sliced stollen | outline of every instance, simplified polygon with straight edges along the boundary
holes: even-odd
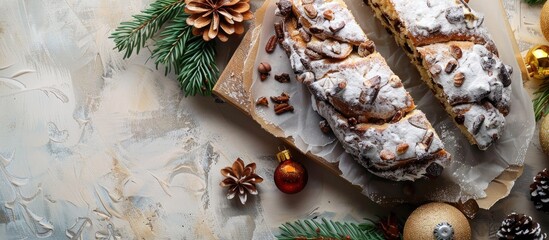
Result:
[[[421,74],[422,78],[443,105],[456,124],[471,144],[477,145],[479,149],[485,150],[500,138],[503,132],[505,124],[505,116],[510,112],[511,80],[512,68],[504,63],[499,59],[497,50],[487,31],[482,25],[484,17],[470,8],[464,0],[365,0],[382,24],[391,31],[397,42],[405,51]]]
[[[280,15],[284,16],[284,26],[285,38],[282,45],[288,54],[292,67],[300,82],[306,85],[312,94],[315,109],[328,123],[345,150],[349,153],[372,173],[384,178],[400,181],[439,176],[450,160],[450,156],[444,149],[441,141],[423,113],[415,109],[415,105],[408,92],[404,89],[399,77],[393,73],[381,55],[375,51],[375,44],[365,36],[342,0],[280,0],[278,4]],[[345,23],[341,28],[329,28],[340,19]]]

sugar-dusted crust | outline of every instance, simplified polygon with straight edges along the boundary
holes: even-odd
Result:
[[[298,74],[308,71],[314,75],[315,81],[308,82],[309,88],[317,99],[330,102],[338,111],[348,118],[353,117],[359,122],[384,122],[392,120],[397,115],[401,117],[415,108],[413,100],[409,94],[403,87],[399,79],[387,65],[384,59],[376,52],[364,57],[359,56],[357,52],[350,53],[343,60],[328,58],[320,53],[318,57],[312,55],[310,45],[320,41],[316,36],[312,35],[307,43],[303,38],[302,32],[296,28],[295,18],[287,18],[285,26],[287,32],[286,49],[291,49],[288,53],[290,57],[291,64]],[[364,84],[372,79],[377,80],[375,84]],[[331,48],[330,44],[324,43],[323,48]],[[340,43],[332,40],[325,40],[322,42],[335,42]]]
[[[294,12],[300,23],[310,32],[321,39],[331,38],[342,42],[351,43],[354,45],[358,45],[368,40],[364,32],[363,32],[344,2],[339,0],[325,0],[321,1],[311,0],[293,0],[292,4]],[[330,20],[323,14],[327,11],[330,11],[333,16],[338,16]],[[313,5],[313,8],[307,9],[309,5]],[[311,12],[316,13],[311,16]],[[306,10],[315,9],[311,11]]]
[[[475,43],[485,45],[492,51],[497,51],[494,44],[486,30],[482,25],[484,21],[484,16],[470,8],[463,0],[365,0],[365,2],[373,8],[378,18],[387,26],[396,30],[398,37],[402,39],[407,39],[409,44],[416,47],[436,43],[451,41],[471,41]]]
[[[463,0],[365,0],[372,8],[376,16],[386,28],[392,32],[398,44],[402,46],[421,74],[423,79],[431,89],[460,129],[470,142],[478,146],[480,150],[485,150],[501,136],[505,123],[505,117],[510,111],[511,78],[512,68],[502,62],[497,56],[497,50],[486,29],[482,26],[483,16],[470,8]],[[464,124],[476,121],[475,126]]]
[[[408,180],[412,181],[423,177],[439,176],[444,166],[447,166],[450,160],[450,156],[443,148],[443,144],[422,112],[417,110],[410,113],[405,117],[396,122],[388,124],[363,124],[353,125],[330,105],[322,101],[318,101],[316,105],[317,112],[327,120],[337,138],[341,140],[345,150],[351,154],[365,167],[372,173],[381,177],[397,181]]]
[[[505,115],[509,114],[510,104],[511,86],[508,72],[510,68],[501,62],[501,60],[482,45],[477,45],[471,42],[447,42],[419,47],[418,51],[423,60],[421,71],[430,87],[435,90],[437,98],[441,101],[464,135],[472,142],[476,143],[480,149],[486,149],[501,136],[505,123]],[[445,71],[451,62],[458,63],[453,71]],[[461,51],[459,59],[453,51]]]
[[[375,50],[374,43],[367,38],[341,0],[279,0],[279,11],[285,18],[284,30],[285,38],[282,44],[288,55],[293,69],[298,76],[298,80],[307,86],[315,99],[315,110],[326,119],[335,134],[345,149],[349,153],[372,173],[388,179],[400,181],[439,176],[443,168],[448,165],[450,158],[438,136],[421,111],[414,110],[415,106],[408,92],[404,89],[399,77],[394,74],[385,61]],[[345,19],[345,24],[342,28],[327,34],[326,29],[330,22]],[[352,52],[342,51],[351,45]],[[323,12],[329,10],[326,18]]]

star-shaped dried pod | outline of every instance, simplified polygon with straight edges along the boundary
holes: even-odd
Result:
[[[226,167],[221,170],[221,174],[226,178],[219,184],[223,187],[228,187],[227,199],[232,199],[238,194],[241,203],[244,204],[247,200],[247,194],[256,195],[259,193],[255,184],[263,182],[263,178],[255,173],[256,165],[255,163],[251,163],[247,165],[244,165],[244,161],[239,158],[232,164],[232,167]]]

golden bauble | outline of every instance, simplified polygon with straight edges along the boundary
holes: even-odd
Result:
[[[538,45],[531,48],[527,53],[524,59],[528,72],[530,77],[537,79],[545,79],[549,77],[549,46],[543,45]]]
[[[546,39],[549,40],[549,1],[545,3],[541,11],[540,20],[540,24],[542,32]]]
[[[448,238],[446,239],[463,240],[467,240],[471,239],[471,229],[468,221],[464,215],[456,208],[446,203],[431,203],[420,206],[412,212],[406,221],[404,228],[403,235],[403,240],[435,240],[435,230],[440,231],[448,230],[450,225],[453,232],[453,238]]]
[[[539,134],[539,138],[542,149],[545,154],[549,155],[549,117],[546,115],[543,119],[541,123]]]

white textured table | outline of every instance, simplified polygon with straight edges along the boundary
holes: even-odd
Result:
[[[303,192],[289,197],[278,191],[270,179],[277,164],[273,156],[280,143],[231,106],[217,103],[210,97],[183,98],[173,76],[164,77],[147,59],[148,52],[126,60],[114,50],[109,34],[118,24],[146,6],[151,0],[135,1],[38,0],[24,1],[0,0],[0,67],[10,66],[0,71],[0,213],[0,239],[44,238],[53,239],[196,239],[271,239],[277,232],[277,226],[285,221],[321,216],[339,220],[354,220],[388,214],[392,210],[404,219],[414,207],[401,205],[393,209],[381,209],[343,180],[315,165],[304,161],[310,172],[309,184]],[[531,214],[549,231],[549,216],[535,211],[528,198],[528,186],[536,172],[549,165],[535,138],[527,156],[525,171],[509,197],[499,202],[489,211],[481,211],[473,222],[476,239],[485,239],[494,234],[504,216],[513,211]],[[236,201],[226,200],[219,182],[223,179],[218,170],[231,164],[237,157],[258,163],[258,173],[266,179],[259,187],[260,196],[250,198],[245,207]],[[517,0],[505,0],[512,25],[523,49],[540,40],[529,33],[536,31],[531,19],[536,19],[536,10],[528,8]],[[15,80],[5,78],[17,73],[25,73]]]

